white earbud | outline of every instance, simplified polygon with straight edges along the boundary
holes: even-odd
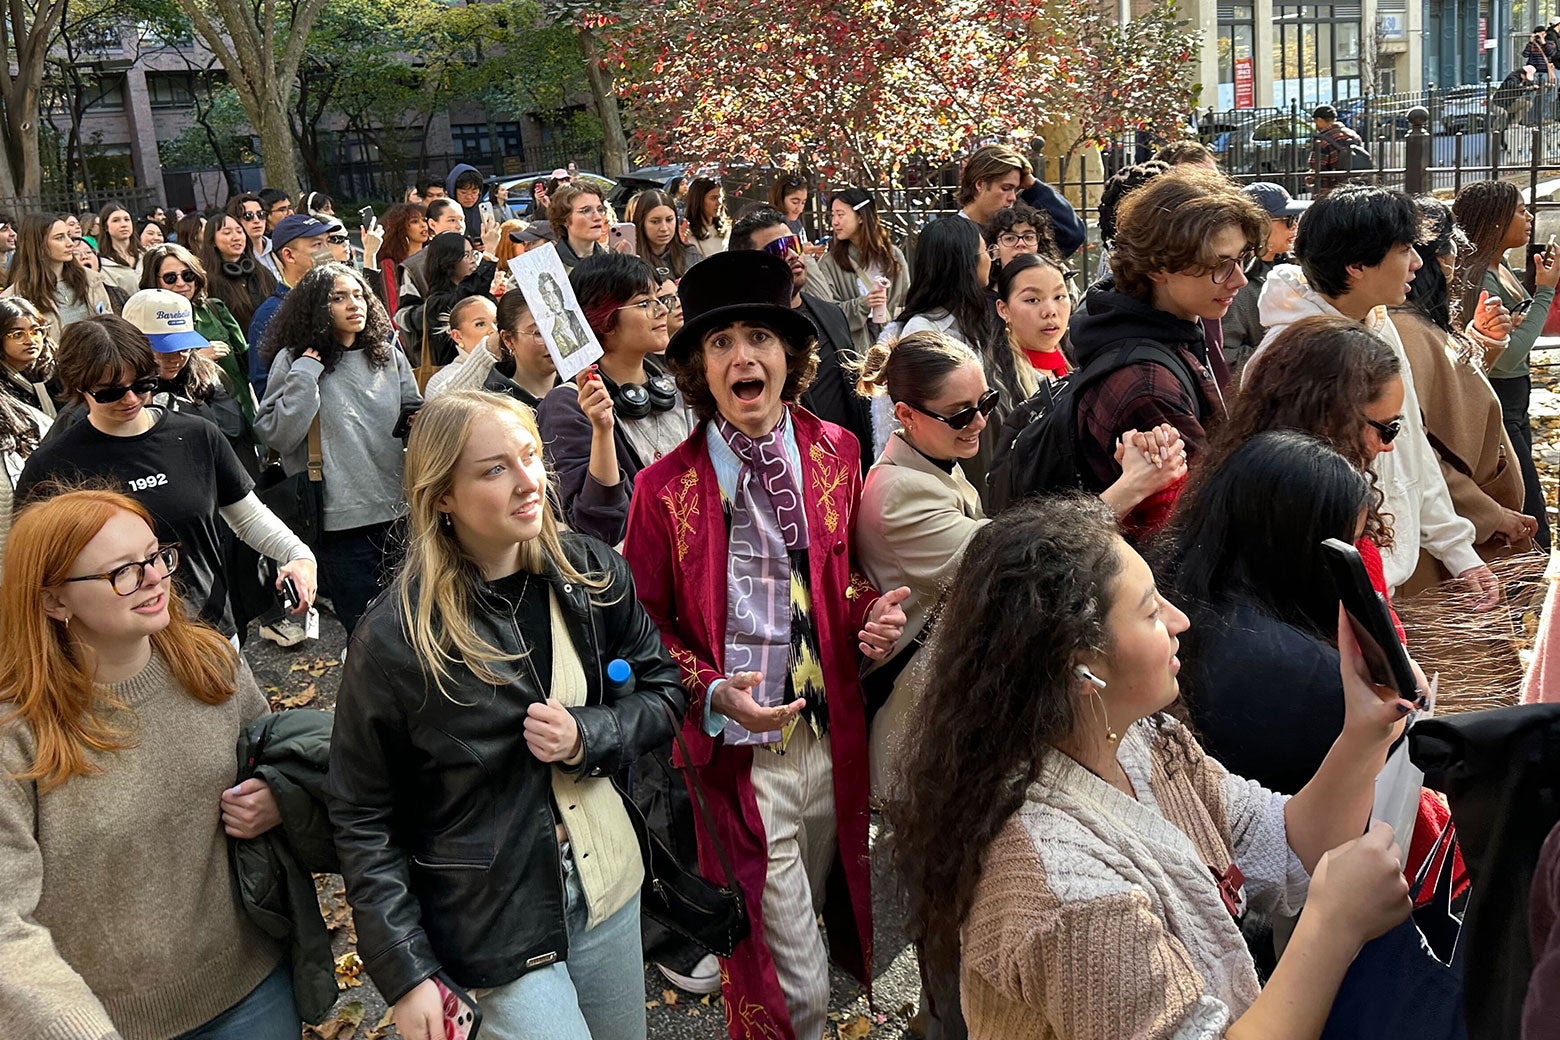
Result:
[[[1078,678],[1091,684],[1100,689],[1106,689],[1107,683],[1096,675],[1086,665],[1080,664],[1075,666],[1074,673]]]

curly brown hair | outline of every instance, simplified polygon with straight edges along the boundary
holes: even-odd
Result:
[[[1110,650],[1106,625],[1124,548],[1113,513],[1099,499],[1079,493],[1031,500],[1003,512],[978,532],[966,547],[934,637],[922,652],[930,655],[926,673],[938,677],[924,689],[916,732],[899,769],[900,798],[887,809],[895,832],[894,858],[910,892],[911,936],[922,942],[928,963],[935,968],[952,967],[959,949],[959,928],[971,905],[988,846],[1020,805],[1054,745],[1076,732],[1081,708],[1072,671],[1084,656]]]
[[[1250,251],[1261,253],[1272,225],[1268,214],[1224,177],[1191,165],[1171,168],[1128,195],[1120,204],[1115,217],[1114,250],[1109,258],[1116,290],[1147,302],[1152,299],[1151,273],[1211,271],[1216,262],[1208,242],[1228,226],[1241,230]]]
[[[1365,533],[1383,550],[1392,545],[1391,516],[1381,511],[1384,500],[1370,467],[1365,441],[1364,409],[1379,398],[1392,379],[1401,377],[1401,365],[1391,346],[1360,323],[1343,317],[1319,316],[1299,320],[1282,331],[1257,361],[1246,368],[1240,391],[1230,409],[1228,419],[1215,434],[1192,482],[1198,486],[1246,441],[1267,430],[1287,429],[1318,436],[1368,476],[1372,489]],[[1195,489],[1189,489],[1183,497],[1195,496]]]
[[[712,420],[719,412],[708,384],[705,369],[702,338],[699,346],[678,361],[667,355],[666,364],[675,378],[683,398],[700,420]],[[765,328],[781,340],[786,356],[786,377],[781,393],[781,400],[788,404],[795,403],[811,384],[817,372],[819,361],[814,338],[798,344],[788,339],[777,329],[760,320],[751,320],[749,324]],[[705,337],[721,329],[713,328],[705,332]]]

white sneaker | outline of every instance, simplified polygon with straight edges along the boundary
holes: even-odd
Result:
[[[679,989],[697,995],[713,994],[720,990],[720,971],[718,959],[712,954],[707,954],[694,966],[689,975],[680,974],[659,963],[654,965],[667,981]]]
[[[305,627],[292,617],[283,617],[269,624],[265,624],[260,627],[260,634],[266,639],[283,648],[294,647],[304,642],[308,637]]]

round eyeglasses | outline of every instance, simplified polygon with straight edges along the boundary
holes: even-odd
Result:
[[[147,568],[155,564],[159,567],[165,579],[177,570],[180,560],[180,547],[177,542],[161,547],[146,559],[125,564],[108,572],[63,579],[68,583],[99,580],[106,580],[117,595],[122,597],[132,595],[144,584]]]

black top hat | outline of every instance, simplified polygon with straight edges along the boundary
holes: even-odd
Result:
[[[720,252],[693,265],[680,281],[678,291],[683,305],[684,323],[668,343],[667,359],[681,364],[698,351],[705,333],[740,320],[766,324],[796,348],[802,348],[818,336],[810,319],[790,305],[794,289],[790,265],[780,258],[756,249]]]

